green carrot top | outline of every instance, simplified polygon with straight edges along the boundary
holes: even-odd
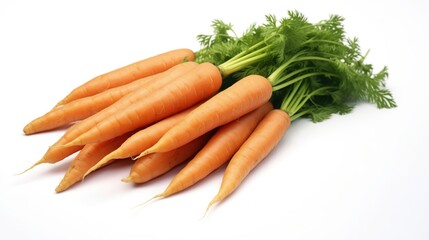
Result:
[[[343,24],[344,18],[333,14],[329,19],[313,24],[308,22],[305,16],[295,11],[288,11],[288,17],[279,20],[273,15],[266,15],[266,23],[259,25],[253,24],[239,38],[234,31],[231,24],[227,24],[219,20],[215,20],[212,25],[214,33],[210,35],[198,35],[197,37],[202,47],[196,54],[196,62],[210,62],[218,66],[224,79],[224,87],[228,86],[239,79],[251,74],[257,74],[267,77],[273,88],[273,96],[271,100],[276,107],[288,112],[292,120],[302,117],[307,117],[316,122],[323,121],[335,113],[343,114],[349,113],[357,102],[367,102],[374,103],[379,108],[394,108],[396,104],[389,90],[385,88],[385,81],[388,75],[387,67],[375,73],[371,64],[365,63],[365,59],[368,53],[362,54],[357,38],[346,38]]]

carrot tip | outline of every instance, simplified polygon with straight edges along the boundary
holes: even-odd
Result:
[[[86,176],[93,172],[95,169],[91,168],[89,170],[84,173],[82,177],[81,182],[83,182]]]
[[[132,180],[131,176],[129,176],[120,180],[123,182],[126,183],[131,183],[132,181]]]
[[[84,177],[85,177],[89,174],[101,168],[106,165],[110,161],[104,160],[103,159],[101,160],[93,166],[87,170],[83,176]]]
[[[32,169],[38,165],[42,163],[43,163],[43,159],[35,163],[31,166],[23,171],[17,174],[14,175],[18,176],[21,175]]]
[[[156,152],[157,151],[152,148],[150,148],[146,150],[141,153],[137,156],[132,158],[134,160],[136,160],[145,156]]]
[[[57,193],[60,193],[66,190],[68,188],[64,186],[60,183],[55,189],[56,194]]]
[[[210,202],[207,207],[203,216],[204,217],[205,217],[213,205],[219,202],[220,200],[218,196],[215,196]]]
[[[135,206],[134,208],[141,207],[141,206],[145,206],[151,202],[157,199],[163,198],[164,197],[163,193],[159,194],[158,194],[154,196],[142,203]]]
[[[84,180],[90,173],[91,173],[99,169],[100,167],[100,165],[95,165],[92,167],[83,174],[81,181],[82,184]]]
[[[143,152],[138,155],[134,157],[132,157],[130,158],[134,161],[139,159],[140,158],[145,157],[143,156],[148,155],[148,153]]]
[[[33,130],[31,124],[27,124],[23,129],[24,134],[26,135],[30,135],[36,132],[34,131]]]
[[[122,179],[121,181],[127,183],[139,183],[140,176],[139,175],[139,174],[133,171],[131,171],[128,177]]]

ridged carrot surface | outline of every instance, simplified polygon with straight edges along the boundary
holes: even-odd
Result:
[[[214,95],[220,89],[222,82],[222,78],[216,66],[210,63],[202,63],[186,74],[180,77],[164,87],[155,91],[151,94],[143,101],[133,104],[102,121],[89,130],[70,142],[65,146],[82,145],[89,143],[105,141],[132,130],[152,124],[157,121],[184,110],[199,102],[204,100]]]
[[[257,75],[250,75],[238,81],[230,87],[217,94],[202,104],[188,115],[184,120],[171,129],[152,147],[145,151],[145,154],[170,151],[179,147],[187,143],[213,129],[234,120],[259,107],[268,101],[272,94],[272,88],[270,82],[264,77]]]
[[[251,112],[240,118],[220,127],[203,148],[198,153],[173,179],[163,193],[156,195],[156,197],[167,197],[185,189],[193,185],[200,180],[204,178],[216,169],[227,162],[247,139],[264,116],[274,108],[270,103],[266,103],[259,108]]]
[[[108,89],[126,84],[137,79],[156,74],[164,71],[186,60],[192,61],[195,57],[193,51],[189,49],[177,49],[156,55],[109,72],[98,76],[86,82],[72,91],[55,106],[59,106],[80,98],[90,96],[99,93]]]
[[[250,172],[254,168],[274,149],[280,141],[289,127],[291,122],[288,114],[282,110],[276,109],[269,112],[258,125],[254,131],[235,154],[228,164],[223,177],[219,191],[209,204],[208,208],[214,204],[221,201],[231,194],[241,183]]]

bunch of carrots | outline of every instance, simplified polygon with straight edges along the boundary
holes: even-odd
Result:
[[[25,126],[24,133],[28,135],[61,127],[69,126],[61,138],[50,147],[41,159],[29,168],[45,163],[56,163],[77,152],[56,191],[62,192],[91,173],[119,159],[134,159],[129,175],[121,180],[128,183],[145,183],[186,162],[183,167],[163,192],[153,198],[167,197],[193,185],[221,166],[227,164],[219,192],[208,205],[219,202],[231,194],[254,168],[277,146],[293,121],[299,118],[308,118],[314,122],[323,121],[333,114],[345,114],[350,112],[357,103],[364,101],[376,104],[378,108],[391,108],[396,106],[391,94],[385,87],[385,80],[388,74],[386,67],[374,74],[372,65],[365,63],[366,54],[361,54],[357,39],[346,39],[342,17],[335,15],[316,23],[311,23],[299,12],[289,11],[287,17],[278,20],[274,15],[266,15],[266,23],[259,25],[253,24],[240,36],[236,35],[231,25],[218,20],[213,21],[213,34],[196,36],[202,47],[197,53],[187,49],[177,49],[160,54],[98,76],[76,88],[55,105],[53,109]]]

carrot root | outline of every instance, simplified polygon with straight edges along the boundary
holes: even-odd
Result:
[[[152,75],[166,70],[182,62],[187,59],[191,61],[195,58],[193,51],[189,49],[175,49],[170,51],[162,53],[128,65],[100,75],[86,82],[80,86],[74,89],[66,96],[56,104],[54,108],[58,107],[64,104],[80,98],[90,96],[110,88],[122,85],[143,77]]]
[[[23,171],[14,175],[18,176],[21,175],[29,171],[35,167],[43,163],[40,161],[39,161],[35,163],[28,168]]]
[[[164,174],[180,164],[188,160],[196,154],[207,142],[212,135],[213,132],[210,132],[202,136],[183,146],[168,152],[162,153],[157,153],[150,155],[144,157],[136,161],[131,168],[129,176],[123,180],[123,182],[144,183],[149,181]]]
[[[251,134],[261,120],[273,108],[272,103],[268,102],[255,110],[245,115],[218,128],[216,132],[199,152],[187,164],[187,165],[176,174],[167,187],[161,195],[167,197],[184,190],[189,187],[195,184],[226,163],[235,153]]]
[[[148,126],[154,123],[186,109],[206,99],[211,97],[220,89],[222,82],[222,77],[217,67],[210,63],[202,63],[191,71],[177,79],[163,88],[152,93],[145,101],[141,101],[113,115],[98,123],[91,129],[69,142],[66,146],[83,145],[89,143],[104,141],[129,131]]]
[[[270,111],[262,120],[258,125],[254,131],[235,154],[230,161],[225,171],[220,188],[218,192],[208,205],[208,210],[214,204],[220,202],[234,192],[235,190],[250,172],[252,170],[270,153],[279,142],[290,126],[290,116],[283,110],[276,109]]]
[[[232,86],[220,92],[209,99],[193,111],[182,121],[173,128],[168,131],[155,145],[143,152],[143,156],[149,154],[159,152],[166,152],[184,145],[194,139],[211,130],[238,118],[252,111],[266,103],[272,95],[272,87],[268,79],[258,75],[250,75],[233,84]],[[205,120],[210,119],[210,121]]]

